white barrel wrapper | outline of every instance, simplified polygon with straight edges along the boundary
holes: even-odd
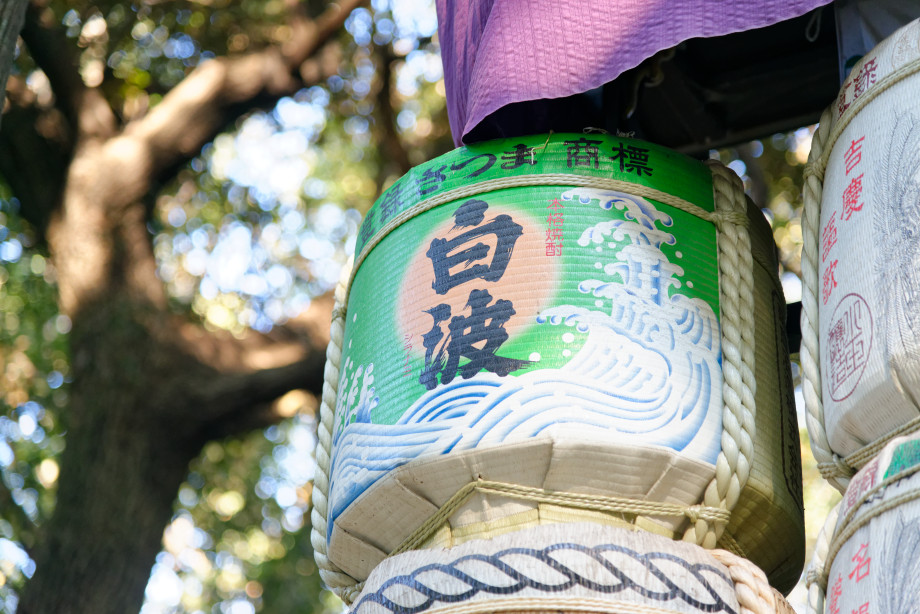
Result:
[[[920,398],[920,75],[913,74],[892,84],[890,77],[920,61],[920,22],[914,22],[897,31],[863,58],[851,71],[832,109],[835,124],[846,125],[830,151],[824,180],[818,241],[818,296],[824,420],[830,448],[844,458],[918,417],[916,400]],[[872,100],[854,114],[860,98]]]
[[[839,506],[838,517],[828,556],[824,608],[825,614],[904,614],[917,611],[920,592],[920,476],[920,435],[895,439],[886,446],[881,453],[853,477]]]
[[[718,613],[770,614],[792,611],[779,594],[770,589],[762,572],[750,563],[723,551],[708,551],[687,542],[679,542],[641,531],[633,531],[586,523],[534,527],[486,540],[475,540],[455,547],[413,551],[390,557],[374,569],[352,607],[351,614],[434,614],[502,612],[607,612],[623,614],[658,614],[671,612],[687,614]]]

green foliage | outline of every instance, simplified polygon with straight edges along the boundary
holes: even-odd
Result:
[[[790,282],[795,283],[786,273],[791,273],[796,281],[800,272],[800,258],[802,241],[801,214],[803,203],[804,169],[815,127],[811,125],[786,134],[776,134],[771,137],[713,153],[714,157],[720,159],[736,171],[744,180],[746,190],[764,211],[773,229],[774,239],[779,249],[779,256],[784,283]]]
[[[288,612],[292,611],[335,612],[339,609],[336,597],[322,590],[310,547],[309,505],[313,467],[311,459],[315,426],[311,419],[299,417],[242,439],[209,443],[191,469],[187,482],[180,488],[176,515],[164,534],[164,549],[153,568],[146,611],[208,611],[210,604],[222,604],[233,611]],[[285,402],[296,404],[304,401],[294,395]]]
[[[374,0],[370,8],[354,11],[340,40],[338,72],[266,110],[255,111],[208,145],[153,196],[154,208],[150,229],[161,276],[176,311],[240,335],[248,328],[265,331],[297,315],[314,297],[332,288],[354,247],[353,238],[362,212],[404,171],[383,144],[390,138],[389,114],[410,164],[419,164],[451,147],[432,5],[426,0]],[[311,492],[313,427],[309,414],[316,401],[296,394],[283,398],[294,418],[243,438],[209,443],[194,463],[175,503],[175,515],[164,535],[164,547],[152,572],[145,612],[339,612],[340,603],[321,588],[310,545],[308,507]],[[26,553],[53,507],[58,457],[65,443],[69,364],[67,338],[71,323],[55,308],[54,269],[35,232],[19,216],[17,200],[0,186],[0,597],[0,611],[10,610],[33,565]],[[97,2],[51,0],[50,9],[68,33],[85,83],[101,90],[123,120],[143,115],[200,62],[216,56],[242,53],[281,42],[291,33],[283,0],[248,0]],[[798,273],[802,171],[810,131],[806,129],[715,153],[743,176],[751,192],[763,191],[785,272]],[[48,81],[24,52],[15,66],[39,99],[52,100]],[[317,15],[325,5],[312,0],[298,5]],[[393,87],[382,80],[389,68]]]
[[[149,2],[52,2],[51,7],[78,48],[80,71],[87,85],[102,88],[111,103],[127,117],[137,116],[158,102],[164,93],[181,81],[188,72],[203,60],[217,56],[237,53],[282,42],[290,36],[283,0],[237,2],[225,0],[203,3],[179,1]]]
[[[0,481],[0,611],[11,608],[16,590],[32,572],[33,565],[22,548],[31,548],[35,543],[39,526],[52,510],[58,470],[57,459],[64,446],[61,408],[66,407],[69,364],[67,349],[67,334],[70,328],[69,319],[57,313],[54,289],[54,270],[46,252],[36,245],[35,231],[18,215],[18,202],[0,186]]]
[[[266,331],[301,312],[312,298],[331,289],[354,246],[353,237],[361,216],[381,190],[404,172],[380,143],[396,133],[414,164],[450,148],[432,2],[403,0],[394,4],[381,0],[351,15],[339,40],[337,73],[265,110],[256,110],[211,143],[155,195],[150,229],[161,276],[176,311],[240,335],[248,328]],[[175,517],[164,533],[164,547],[152,572],[144,612],[241,612],[340,611],[340,602],[321,588],[310,545],[308,505],[311,493],[313,428],[308,411],[278,425],[242,438],[207,444],[177,496]],[[15,609],[16,594],[35,567],[27,553],[53,507],[59,455],[66,439],[69,319],[57,313],[53,266],[37,235],[19,215],[17,201],[5,190],[0,196],[0,426],[0,611]],[[201,62],[216,56],[239,54],[282,42],[290,35],[288,2],[252,0],[97,2],[52,0],[48,7],[67,34],[84,84],[99,89],[123,121],[142,116]],[[24,49],[14,67],[44,108],[54,103],[49,81]],[[296,395],[283,398],[291,415],[314,400]],[[296,5],[315,16],[325,8],[326,2],[312,1]]]

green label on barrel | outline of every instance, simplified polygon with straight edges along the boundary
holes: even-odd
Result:
[[[566,432],[581,437],[668,447],[691,458],[714,464],[720,448],[722,409],[716,231],[709,222],[665,204],[622,191],[577,186],[577,176],[566,184],[517,187],[467,193],[408,219],[372,246],[355,275],[350,290],[333,437],[331,513],[333,519],[370,485],[396,467],[417,458]],[[459,150],[420,167],[395,185],[397,194],[412,193],[418,202],[423,178],[444,174],[441,190],[461,181],[447,172],[484,175],[505,166],[504,175],[532,172],[620,178],[646,184],[712,211],[712,178],[704,165],[646,143],[624,139],[560,135],[551,139],[509,140]],[[385,194],[373,209],[380,215],[391,197]]]
[[[909,471],[920,464],[920,441],[916,440],[908,440],[897,445],[892,454],[891,462],[885,472],[883,479],[889,479],[889,478]]]

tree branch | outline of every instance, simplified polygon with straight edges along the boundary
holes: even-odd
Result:
[[[63,30],[58,25],[53,13],[44,0],[33,0],[28,7],[22,35],[33,59],[49,79],[60,109],[68,119],[72,130],[76,133],[74,141],[81,137],[95,137],[106,138],[116,133],[117,121],[114,113],[98,89],[86,87],[79,73],[77,60]]]
[[[181,346],[178,351],[193,358],[204,368],[198,377],[186,371],[177,381],[184,382],[184,391],[163,390],[164,398],[186,398],[187,406],[174,408],[187,420],[190,415],[195,416],[196,428],[209,437],[223,436],[274,423],[284,417],[271,402],[293,389],[303,389],[315,395],[321,394],[326,351],[333,301],[330,295],[315,299],[308,310],[286,326],[278,327],[267,334],[250,333],[240,339],[222,331],[212,332],[188,323],[181,328],[178,337]]]
[[[392,100],[395,83],[391,66],[396,59],[390,48],[386,46],[380,50],[379,54],[381,87],[377,94],[377,107],[379,114],[382,132],[381,140],[391,167],[383,171],[394,174],[398,177],[404,175],[412,168],[406,149],[396,128],[396,113],[392,104]],[[383,182],[379,180],[378,185],[382,186]]]
[[[66,121],[57,109],[40,109],[33,101],[21,100],[18,90],[26,86],[21,79],[14,77],[9,80],[8,111],[4,114],[5,122],[0,133],[0,172],[22,204],[22,215],[43,234],[51,214],[58,204],[71,152],[71,145],[67,140]]]
[[[254,108],[267,105],[305,85],[299,74],[299,68],[337,33],[352,10],[363,4],[368,0],[343,0],[312,21],[295,20],[292,29],[295,35],[282,48],[272,47],[240,56],[219,58],[202,63],[166,95],[148,115],[129,124],[124,133],[125,137],[139,140],[148,152],[150,176],[157,176],[197,155],[203,145],[211,140],[230,123]]]
[[[242,375],[229,375],[216,379],[202,392],[222,407],[221,413],[203,424],[200,434],[203,441],[241,434],[256,428],[263,428],[291,416],[282,410],[277,400],[285,394],[294,390],[305,390],[316,396],[320,395],[323,383],[324,353],[313,353],[305,359],[285,366]]]
[[[19,32],[21,31],[25,17],[25,11],[28,0],[8,0],[0,4],[0,110],[4,109],[4,95],[7,79],[11,71],[12,63]]]

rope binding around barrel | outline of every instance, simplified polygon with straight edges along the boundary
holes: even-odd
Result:
[[[803,374],[802,381],[806,412],[806,418],[812,449],[820,472],[839,492],[844,492],[852,475],[876,455],[890,439],[917,431],[920,427],[920,417],[909,421],[843,458],[834,452],[827,438],[822,383],[819,335],[818,276],[820,240],[820,220],[825,172],[835,145],[848,126],[872,102],[889,89],[920,71],[920,58],[907,62],[881,77],[859,96],[851,100],[839,117],[836,103],[824,110],[812,140],[811,149],[804,173],[804,206],[802,218],[803,241],[802,258],[802,306],[801,325],[802,337],[800,357]]]
[[[450,516],[451,508],[475,491],[500,493],[536,502],[549,501],[564,506],[632,514],[683,515],[691,520],[682,539],[710,549],[716,548],[752,469],[755,425],[754,328],[754,294],[753,269],[746,200],[740,179],[730,170],[715,161],[706,164],[712,177],[714,211],[708,211],[687,199],[656,188],[649,176],[596,177],[573,166],[571,174],[542,173],[527,164],[523,174],[500,178],[484,172],[474,180],[443,181],[442,189],[412,203],[392,203],[392,192],[406,194],[406,177],[381,196],[362,227],[357,245],[355,265],[343,272],[343,281],[338,285],[324,380],[316,457],[312,541],[323,581],[348,604],[360,591],[360,583],[331,562],[328,551],[330,472],[336,400],[338,394],[349,290],[358,270],[370,251],[398,226],[439,205],[503,189],[545,185],[599,188],[620,191],[650,198],[713,223],[717,232],[722,369],[722,436],[714,476],[699,505],[683,506],[610,497],[596,497],[526,488],[518,485],[482,481],[469,483],[390,555],[419,546]],[[543,146],[532,147],[529,154],[537,159],[551,150],[564,151],[575,139],[571,135],[547,138]],[[490,160],[487,145],[467,148],[462,159]],[[367,225],[389,205],[390,210],[385,222]],[[446,167],[454,159],[448,155],[437,160]],[[418,174],[414,180],[417,195],[421,192]],[[499,147],[510,148],[501,141]]]

